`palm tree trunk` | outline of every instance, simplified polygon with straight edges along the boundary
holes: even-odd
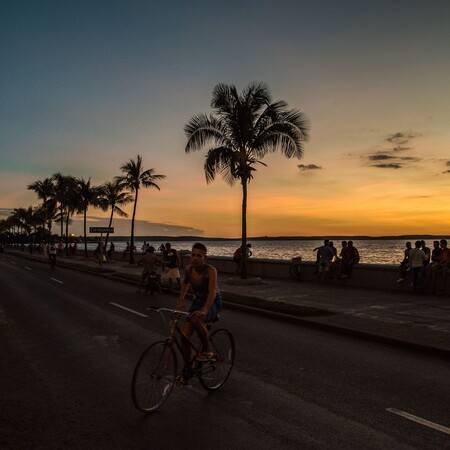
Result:
[[[111,228],[113,217],[114,209],[114,205],[112,205],[112,208],[109,223],[108,228]],[[109,236],[109,231],[106,235],[105,242],[105,252],[107,252],[107,247]]]
[[[243,194],[242,205],[242,238],[241,247],[242,253],[241,266],[240,271],[241,279],[247,279],[247,223],[246,219],[247,205],[247,187],[248,185],[246,177],[242,181]]]
[[[87,211],[85,208],[84,213],[84,245],[85,259],[89,258],[88,257],[87,248],[87,230],[86,226],[87,222]]]
[[[135,199],[134,204],[132,220],[131,229],[131,234],[130,253],[130,264],[134,264],[134,229],[135,219],[136,209],[138,197],[138,189],[136,189]]]
[[[69,248],[68,250],[69,244],[69,237],[68,233],[70,216],[69,211],[67,211],[66,225],[65,228],[66,234],[66,238],[65,253],[67,257],[69,253]]]

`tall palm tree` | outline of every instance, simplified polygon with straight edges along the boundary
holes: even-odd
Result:
[[[121,206],[125,206],[133,201],[133,196],[128,191],[124,191],[124,186],[117,181],[107,182],[99,188],[99,201],[102,209],[106,211],[111,207],[111,211],[108,228],[111,228],[114,212],[121,217],[128,217],[127,213],[121,209]],[[107,233],[105,240],[105,248],[107,248],[109,233]]]
[[[154,174],[154,168],[144,170],[141,156],[138,154],[136,160],[131,159],[127,162],[123,164],[120,168],[124,175],[115,177],[115,180],[121,185],[130,189],[135,194],[131,227],[131,239],[130,264],[134,264],[134,229],[136,210],[139,191],[141,187],[146,188],[152,188],[161,189],[155,181],[164,179],[165,175]]]
[[[64,223],[66,226],[66,236],[68,231],[68,226],[70,219],[70,213],[73,213],[75,209],[73,205],[74,201],[74,189],[77,182],[73,176],[64,175],[59,172],[52,175],[52,179],[55,186],[55,197],[59,205],[59,210],[60,212],[58,221],[60,222],[60,239],[62,240],[64,232]],[[65,240],[68,240],[67,235]]]
[[[279,150],[288,158],[301,158],[303,154],[303,144],[309,140],[309,121],[303,113],[295,109],[288,109],[288,104],[284,101],[273,102],[267,84],[252,82],[239,94],[234,85],[219,84],[213,89],[211,105],[214,111],[210,115],[200,114],[192,117],[185,126],[184,130],[188,140],[185,149],[186,153],[202,149],[208,145],[214,145],[206,153],[204,168],[207,183],[212,182],[217,174],[221,174],[225,181],[232,186],[237,180],[241,184],[243,193],[242,200],[242,256],[241,278],[247,278],[247,225],[246,221],[247,207],[247,189],[258,164],[265,165],[261,160],[269,153]]]
[[[87,232],[86,228],[87,220],[87,212],[90,205],[95,207],[100,205],[98,197],[99,197],[99,188],[95,186],[91,186],[90,177],[87,181],[81,178],[76,180],[76,199],[74,199],[76,211],[83,214],[84,246],[85,256],[86,260],[88,256],[87,249]]]
[[[52,178],[45,178],[43,181],[39,180],[32,183],[27,186],[27,189],[34,191],[42,202],[43,220],[43,225],[44,231],[48,221],[47,219],[49,206],[48,202],[54,197],[55,193],[55,186],[53,182]]]

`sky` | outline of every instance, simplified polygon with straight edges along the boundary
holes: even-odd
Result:
[[[449,235],[450,223],[450,3],[446,0],[320,0],[136,1],[0,0],[0,218],[7,216],[13,208],[35,206],[40,202],[27,185],[57,172],[89,179],[95,186],[114,179],[123,163],[142,155],[144,166],[166,176],[157,189],[142,190],[138,201],[136,234],[177,236],[240,237],[242,188],[229,186],[219,177],[208,185],[202,167],[207,149],[186,155],[184,126],[194,114],[210,113],[211,92],[218,83],[234,84],[240,92],[253,80],[267,83],[274,101],[285,100],[291,108],[299,109],[310,119],[310,137],[301,159],[286,159],[279,151],[266,157],[249,186],[248,236],[388,235],[415,234]],[[107,226],[106,214],[92,207],[88,212],[90,226]],[[116,234],[129,230],[126,221],[116,221]],[[81,234],[81,220],[74,220],[71,231]]]

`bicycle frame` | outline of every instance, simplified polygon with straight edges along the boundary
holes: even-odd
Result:
[[[166,308],[154,307],[150,307],[149,310],[159,313],[164,319],[163,312],[168,312],[172,313],[172,318],[168,336],[166,339],[167,344],[171,347],[176,347],[183,358],[184,366],[188,366],[195,370],[195,374],[204,373],[199,368],[194,367],[193,362],[195,361],[195,357],[201,352],[201,342],[198,347],[192,342],[192,338],[187,337],[182,331],[179,325],[179,321],[184,317],[190,316],[190,313]],[[189,343],[190,349],[194,351],[194,355],[188,360],[182,350],[182,347],[180,339]],[[202,366],[206,369],[205,365]]]

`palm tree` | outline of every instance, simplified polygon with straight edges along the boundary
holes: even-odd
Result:
[[[111,213],[108,228],[111,228],[114,212],[121,217],[128,217],[127,213],[121,209],[121,206],[125,206],[133,201],[133,196],[128,191],[124,191],[124,186],[117,181],[107,182],[99,188],[99,201],[102,209],[106,211],[111,207]],[[105,241],[105,249],[107,248],[109,233],[107,233]]]
[[[55,186],[53,182],[52,178],[45,178],[43,181],[39,180],[32,183],[27,186],[27,189],[34,191],[37,194],[38,198],[42,200],[43,216],[43,225],[44,231],[48,221],[48,212],[49,206],[48,202],[54,197],[55,193]]]
[[[91,186],[90,177],[87,181],[81,178],[76,180],[76,194],[75,207],[77,212],[83,213],[84,238],[85,258],[87,259],[88,255],[87,250],[87,234],[86,229],[87,215],[87,211],[90,205],[95,206],[99,206],[99,202],[98,198],[99,194],[99,187]]]
[[[144,170],[142,163],[142,157],[138,154],[136,160],[131,159],[120,167],[120,170],[125,174],[122,176],[115,177],[115,180],[122,186],[129,188],[135,194],[131,227],[131,241],[130,264],[134,264],[134,225],[139,191],[141,187],[146,188],[155,188],[160,190],[160,187],[154,182],[165,178],[165,175],[159,175],[154,173],[154,168],[150,169]]]
[[[239,94],[234,85],[219,84],[213,89],[211,106],[215,111],[209,116],[202,114],[193,116],[183,129],[188,139],[185,149],[186,153],[203,149],[208,145],[214,145],[207,152],[204,165],[204,169],[207,183],[212,182],[217,174],[221,174],[225,181],[232,186],[238,179],[243,189],[242,206],[242,259],[241,278],[247,278],[247,225],[246,221],[247,205],[247,189],[258,164],[266,165],[261,161],[268,153],[279,150],[288,158],[301,158],[303,154],[303,143],[309,141],[309,121],[303,113],[295,109],[288,109],[288,104],[284,101],[273,102],[267,84],[252,82]]]
[[[55,186],[55,198],[59,205],[59,217],[58,221],[60,222],[60,239],[62,239],[64,234],[63,229],[65,223],[66,226],[66,235],[68,231],[68,226],[70,219],[70,212],[74,212],[75,209],[73,205],[74,201],[74,189],[76,182],[75,178],[72,176],[66,176],[59,172],[52,175],[52,179]],[[67,235],[65,240],[68,240]]]

